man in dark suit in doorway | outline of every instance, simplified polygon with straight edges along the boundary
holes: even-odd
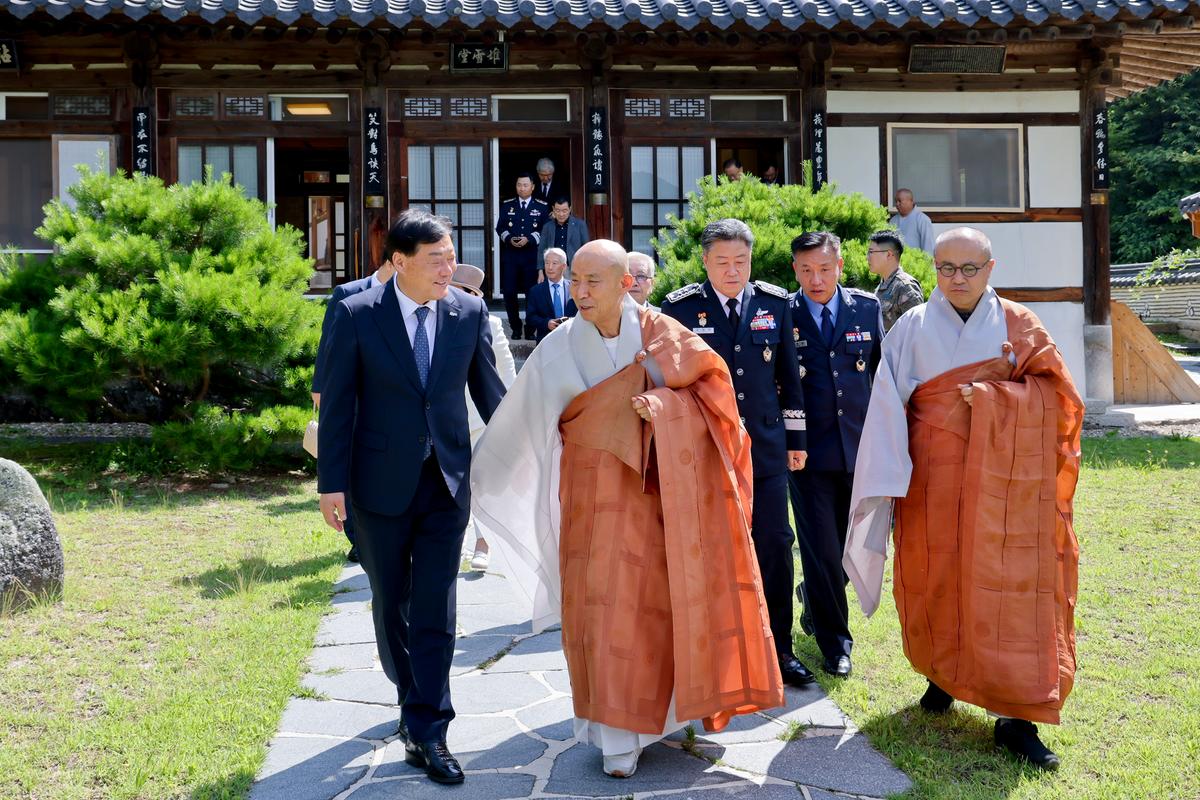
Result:
[[[391,281],[343,300],[336,306],[326,358],[319,433],[318,490],[326,523],[341,531],[350,497],[361,562],[370,582],[376,640],[383,671],[398,689],[401,718],[398,734],[405,742],[407,763],[424,769],[430,779],[440,783],[461,783],[465,774],[445,744],[448,725],[454,716],[449,689],[449,672],[455,644],[456,578],[469,510],[470,440],[464,386],[486,422],[499,404],[506,390],[496,368],[487,311],[483,301],[449,285],[456,265],[449,222],[414,208],[401,215],[387,237],[386,256],[397,272]]]

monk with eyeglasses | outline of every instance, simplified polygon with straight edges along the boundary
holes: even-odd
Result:
[[[1060,758],[1040,740],[1035,722],[1055,724],[1075,679],[1076,655],[1073,616],[1077,596],[1078,546],[1072,522],[1084,405],[1053,340],[1031,309],[1001,298],[988,284],[995,264],[987,236],[971,227],[944,232],[934,244],[938,286],[927,303],[902,316],[885,338],[856,462],[849,533],[842,563],[868,615],[879,605],[889,529],[894,518],[894,596],[900,618],[905,655],[929,685],[919,704],[929,713],[945,713],[956,700],[983,707],[995,717],[994,744],[1041,769],[1056,769]]]

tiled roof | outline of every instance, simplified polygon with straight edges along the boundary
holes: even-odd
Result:
[[[1192,213],[1200,212],[1200,192],[1187,196],[1181,199],[1179,203],[1181,212],[1186,215]]]
[[[1155,281],[1161,285],[1181,285],[1200,284],[1200,260],[1189,260],[1184,262],[1178,268],[1160,271],[1155,274]],[[1114,287],[1135,287],[1139,275],[1149,267],[1149,263],[1114,265],[1110,268],[1110,285]]]
[[[136,20],[153,14],[174,21],[193,15],[214,23],[232,14],[249,25],[269,18],[290,24],[307,17],[322,25],[345,19],[362,26],[381,19],[398,28],[421,22],[436,27],[456,19],[470,28],[491,24],[510,29],[529,21],[545,29],[564,24],[581,29],[598,22],[618,29],[627,26],[652,28],[673,23],[687,30],[703,23],[723,29],[739,24],[759,30],[775,23],[790,31],[815,25],[827,29],[846,21],[863,30],[878,25],[899,28],[911,22],[920,27],[935,28],[944,23],[1008,25],[1038,25],[1049,19],[1107,21],[1122,13],[1143,19],[1155,11],[1184,12],[1194,0],[5,0],[5,11],[21,19],[40,9],[59,19],[77,11],[99,18],[115,12]]]

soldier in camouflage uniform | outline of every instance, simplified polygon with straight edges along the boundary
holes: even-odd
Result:
[[[906,311],[925,302],[924,293],[918,281],[900,267],[900,258],[905,246],[896,231],[886,230],[873,234],[869,239],[867,255],[869,268],[871,272],[881,277],[881,282],[874,293],[879,303],[883,330],[885,334]]]

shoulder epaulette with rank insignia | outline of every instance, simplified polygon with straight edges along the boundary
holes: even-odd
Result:
[[[701,283],[691,283],[675,290],[669,293],[666,297],[667,301],[674,303],[700,292],[701,288]]]
[[[786,289],[770,283],[761,280],[757,280],[753,282],[757,288],[769,294],[785,300],[789,297]]]
[[[878,302],[877,298],[875,294],[855,287],[844,287],[847,292],[857,297],[861,297],[865,299],[869,299],[873,302]]]
[[[502,201],[502,203],[508,203],[516,201],[517,197],[512,197],[514,198],[509,198]]]

